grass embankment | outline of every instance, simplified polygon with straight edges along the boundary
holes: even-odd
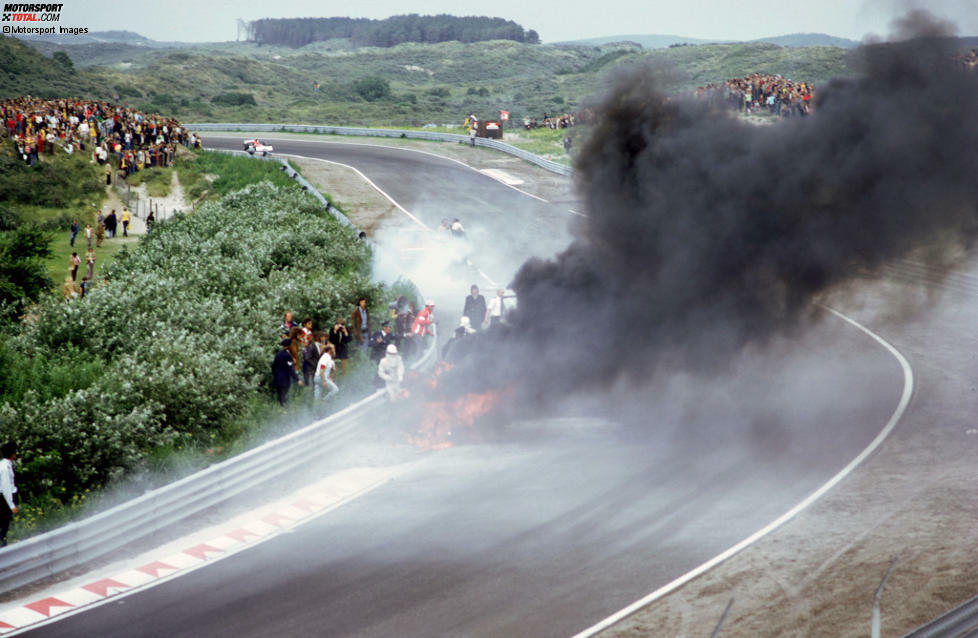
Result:
[[[97,211],[106,198],[101,168],[89,162],[87,153],[75,153],[69,156],[59,147],[52,154],[42,154],[34,168],[27,166],[17,154],[13,144],[5,141],[0,146],[0,173],[5,177],[0,183],[0,205],[16,220],[13,226],[34,224],[46,232],[48,256],[41,260],[50,281],[49,290],[60,295],[62,283],[68,274],[68,258],[74,250],[84,260],[86,248],[83,230],[87,222],[95,226]],[[125,241],[121,239],[109,241],[96,249],[98,266],[112,259]],[[70,244],[70,226],[73,219],[78,221],[80,230],[73,249]],[[78,273],[85,273],[83,264]]]
[[[105,269],[106,282],[92,289],[85,299],[66,302],[48,297],[33,308],[32,321],[8,328],[10,335],[0,346],[0,431],[21,445],[18,479],[24,506],[13,533],[17,539],[60,522],[102,488],[127,480],[143,489],[177,477],[294,425],[302,415],[323,415],[367,393],[374,371],[353,348],[350,373],[339,381],[342,394],[329,404],[310,405],[310,397],[300,395],[285,414],[271,396],[269,363],[278,347],[278,324],[284,310],[313,317],[317,327],[328,327],[337,316],[348,316],[359,295],[369,297],[375,317],[386,313],[386,302],[397,293],[369,281],[369,251],[350,230],[340,225],[285,177],[282,189],[268,184],[248,187],[161,224]],[[196,158],[209,168],[225,164],[239,176],[257,166],[260,172],[273,176],[278,164],[206,153]]]
[[[621,65],[647,60],[668,64],[677,69],[662,88],[672,91],[743,76],[755,72],[780,74],[822,85],[831,77],[849,74],[849,50],[835,47],[784,47],[762,43],[709,44],[661,49],[644,49],[624,43],[597,46],[567,45],[528,45],[510,41],[425,44],[408,43],[389,48],[353,47],[332,41],[311,44],[301,48],[260,47],[252,43],[204,44],[176,49],[159,49],[114,43],[57,46],[70,54],[79,71],[58,71],[59,76],[93,87],[106,87],[144,112],[164,112],[183,121],[240,122],[283,122],[367,126],[458,124],[471,112],[482,118],[496,118],[500,109],[508,110],[516,123],[526,116],[541,119],[543,113],[573,112],[601,88],[605,75]],[[0,95],[38,94],[45,86],[19,83],[12,93],[0,82]],[[0,37],[0,60],[6,47],[24,56],[22,48]],[[39,64],[50,66],[52,59],[36,54]],[[370,85],[377,91],[364,91],[365,79],[378,80]]]

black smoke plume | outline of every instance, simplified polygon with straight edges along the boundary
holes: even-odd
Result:
[[[554,260],[526,262],[512,284],[520,302],[509,337],[494,345],[514,366],[492,373],[498,378],[518,378],[541,395],[627,378],[638,380],[663,367],[704,372],[718,370],[743,348],[803,327],[821,313],[813,302],[843,284],[911,253],[945,269],[974,245],[978,230],[978,74],[953,63],[952,39],[935,37],[935,22],[917,13],[900,24],[925,36],[860,49],[860,75],[819,87],[814,115],[770,126],[756,126],[718,111],[710,102],[672,98],[661,91],[657,70],[639,65],[621,71],[596,106],[597,121],[579,155],[575,172],[590,216],[573,244]]]

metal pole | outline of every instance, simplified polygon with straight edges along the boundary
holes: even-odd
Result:
[[[733,596],[728,603],[717,624],[711,635],[711,638],[717,638],[721,630],[723,624],[734,602]]]
[[[880,598],[886,582],[894,568],[897,561],[898,557],[894,555],[887,570],[874,595],[872,615],[871,638],[880,638],[880,626],[881,622],[880,615]]]

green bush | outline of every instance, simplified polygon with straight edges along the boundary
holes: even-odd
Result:
[[[47,298],[36,307],[36,318],[0,346],[0,428],[7,438],[19,441],[23,465],[18,474],[26,498],[38,506],[92,490],[158,462],[161,451],[221,443],[230,447],[272,398],[261,390],[270,384],[270,362],[278,344],[277,326],[284,309],[313,317],[318,327],[326,327],[336,316],[346,316],[360,295],[373,300],[373,312],[382,313],[388,296],[383,287],[369,281],[369,250],[351,230],[336,223],[316,201],[290,184],[287,190],[265,183],[240,190],[185,215],[159,223],[134,250],[122,252],[105,270],[107,281],[91,289],[85,299],[67,302]]]
[[[66,208],[76,204],[81,200],[93,200],[102,196],[103,184],[95,165],[89,163],[87,153],[76,153],[69,157],[59,149],[55,149],[56,162],[42,161],[29,168],[16,154],[12,148],[5,145],[0,150],[0,195],[0,203],[10,206],[24,205]]]
[[[256,103],[253,94],[249,93],[230,92],[226,92],[217,95],[211,98],[211,102],[215,104],[227,106],[240,106],[249,105],[254,106]]]
[[[356,80],[353,84],[354,91],[358,94],[365,100],[372,102],[390,96],[391,92],[389,83],[386,79],[376,76],[368,76]]]
[[[54,285],[43,263],[50,253],[51,236],[36,225],[32,224],[23,224],[12,230],[0,232],[0,307],[5,315],[0,318],[9,320],[17,316],[30,304],[41,298]]]

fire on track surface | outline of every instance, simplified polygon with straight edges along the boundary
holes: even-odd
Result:
[[[887,351],[840,321],[827,321],[800,341],[744,356],[734,377],[707,386],[680,375],[642,390],[643,410],[618,410],[633,396],[581,397],[546,418],[494,422],[491,414],[480,422],[481,435],[464,444],[428,453],[416,470],[293,533],[144,592],[39,629],[35,635],[129,635],[192,636],[313,635],[320,634],[360,636],[503,635],[566,636],[578,632],[714,556],[781,515],[839,471],[878,434],[900,398],[901,371]],[[558,215],[506,187],[470,171],[377,148],[318,142],[299,142],[291,149],[276,141],[276,150],[332,159],[356,166],[416,214],[436,217],[465,201],[468,224],[491,236],[522,238],[498,264],[508,264],[554,224],[532,222],[535,213]],[[404,453],[406,443],[383,432],[409,426],[394,419],[377,425],[378,443]],[[512,223],[517,212],[531,220],[523,227]],[[427,189],[432,183],[452,185],[444,191]]]

